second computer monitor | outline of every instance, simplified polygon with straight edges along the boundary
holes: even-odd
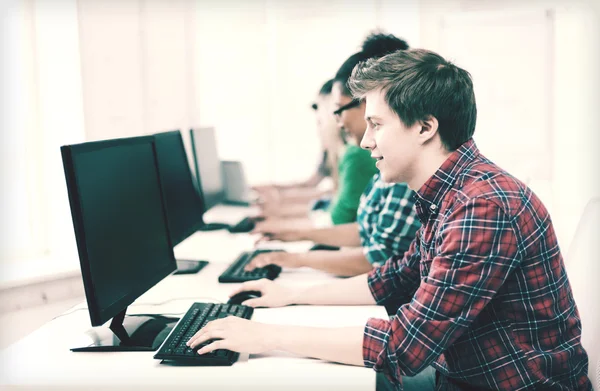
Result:
[[[194,179],[187,158],[181,134],[178,130],[155,134],[155,139],[159,170],[164,191],[170,231],[173,245],[177,245],[202,227],[202,216],[204,209],[202,200],[194,186]]]

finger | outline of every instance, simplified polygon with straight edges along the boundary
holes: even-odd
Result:
[[[261,268],[265,267],[269,265],[280,265],[281,261],[276,257],[269,254],[270,255],[265,255],[263,258],[256,261],[255,266],[257,268]]]
[[[265,279],[259,279],[261,280],[249,281],[242,284],[236,289],[231,293],[229,297],[233,296],[238,293],[246,291],[260,291],[262,294],[262,290],[266,281],[268,281]]]
[[[188,346],[193,349],[205,342],[209,340],[220,339],[224,338],[225,334],[225,331],[221,329],[217,330],[214,330],[210,332],[205,333],[199,337],[194,339],[189,342]]]
[[[198,331],[197,331],[195,335],[190,338],[187,344],[189,346],[190,346],[192,342],[199,338],[204,337],[205,335],[210,333],[218,329],[223,329],[222,324],[222,320],[220,319],[216,319],[209,322],[202,328]]]
[[[225,348],[226,342],[223,341],[225,340],[217,340],[219,341],[215,341],[200,349],[196,352],[200,355],[212,352],[212,351]]]
[[[268,256],[270,255],[266,254],[260,254],[251,260],[245,267],[245,271],[250,271],[256,268],[258,268],[263,267],[269,263]]]
[[[193,342],[197,339],[202,337],[207,331],[207,330],[206,326],[195,333],[186,343],[187,346],[191,346],[192,342]]]
[[[260,243],[265,242],[272,240],[270,236],[268,235],[261,235],[254,243],[254,245],[255,247],[260,244]]]
[[[251,271],[258,267],[257,259],[255,258],[251,260],[244,268],[245,271]]]
[[[262,301],[259,299],[261,298],[257,298],[253,299],[249,299],[241,303],[242,305],[251,307],[256,308],[264,305],[261,305]]]

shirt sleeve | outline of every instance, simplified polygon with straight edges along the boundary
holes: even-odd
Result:
[[[368,284],[371,292],[377,304],[384,305],[389,313],[395,313],[400,305],[406,303],[411,299],[419,284],[420,280],[420,273],[419,264],[421,257],[419,237],[419,231],[416,235],[408,251],[402,256],[397,255],[387,260],[385,264],[381,267],[373,269],[368,276]]]
[[[369,152],[356,147],[349,148],[340,163],[339,178],[339,189],[335,200],[330,209],[330,213],[333,224],[344,224],[356,221],[357,211],[361,195],[376,171],[375,162],[370,156]]]
[[[402,256],[409,247],[415,235],[421,224],[416,215],[413,198],[413,193],[406,184],[397,184],[387,187],[387,193],[379,189],[374,196],[383,198],[383,204],[374,224],[372,233],[364,238],[363,249],[365,256],[371,264],[379,263],[383,263],[394,255]]]
[[[365,366],[384,372],[394,383],[400,383],[403,375],[414,376],[435,360],[466,331],[474,320],[502,286],[507,277],[520,263],[520,255],[517,245],[517,239],[512,223],[497,205],[487,200],[477,198],[459,205],[441,224],[435,239],[437,251],[431,262],[429,273],[421,279],[420,285],[409,303],[402,305],[392,320],[369,319],[366,325],[363,343],[363,354]],[[394,288],[390,284],[383,295],[381,287],[378,291],[378,298],[391,295]],[[398,285],[399,280],[391,278]]]

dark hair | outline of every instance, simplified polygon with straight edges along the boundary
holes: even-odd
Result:
[[[331,79],[324,83],[319,92],[319,95],[329,95],[331,94],[334,81],[334,79]],[[311,104],[311,108],[314,110],[318,110],[318,104],[315,102]]]
[[[349,87],[355,97],[363,97],[368,92],[380,89],[385,92],[386,102],[399,117],[403,124],[409,127],[429,116],[435,117],[439,123],[438,132],[445,148],[450,151],[455,150],[471,138],[475,130],[477,111],[471,76],[468,72],[447,61],[436,53],[422,49],[414,49],[390,54],[378,59],[369,60],[355,68],[349,81]]]
[[[330,79],[323,84],[319,92],[319,95],[327,95],[331,94],[334,81],[334,79]]]
[[[362,45],[361,51],[356,53],[351,56],[344,62],[335,75],[334,82],[340,82],[342,86],[344,95],[351,96],[351,92],[348,87],[347,83],[355,66],[361,62],[365,61],[372,58],[379,58],[387,54],[392,53],[398,50],[405,50],[409,48],[407,42],[390,34],[386,34],[379,32],[373,32],[365,40]]]

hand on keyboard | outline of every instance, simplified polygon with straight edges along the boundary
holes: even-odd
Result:
[[[257,255],[245,266],[244,270],[249,271],[269,265],[276,265],[281,267],[296,268],[304,266],[303,262],[304,254],[298,253],[276,252],[271,252],[269,253],[262,253]]]
[[[256,223],[251,233],[254,234],[261,234],[266,238],[271,240],[294,241],[302,240],[300,236],[301,231],[297,229],[293,223],[293,219],[289,221],[276,218],[272,218]]]
[[[224,349],[236,352],[243,352],[253,354],[263,353],[275,349],[273,334],[277,326],[264,324],[232,316],[215,320],[210,322],[193,336],[186,344],[192,349],[207,341],[213,341],[198,350],[197,354],[202,355],[220,349]]]
[[[262,280],[249,281],[242,284],[229,295],[231,297],[241,292],[250,291],[257,291],[261,293],[261,297],[245,300],[244,305],[251,307],[268,307],[273,308],[296,304],[296,298],[298,295],[298,291],[292,288],[283,286],[266,279],[260,279]]]

